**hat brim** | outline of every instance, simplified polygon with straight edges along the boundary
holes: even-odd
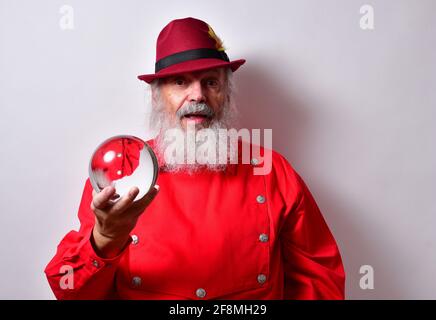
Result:
[[[201,59],[185,61],[168,67],[154,74],[139,75],[138,78],[139,79],[149,83],[156,79],[163,78],[180,74],[190,72],[209,70],[210,69],[224,67],[230,67],[234,73],[239,67],[245,63],[246,59],[241,59],[229,62],[217,59],[209,58],[204,58],[206,59]]]

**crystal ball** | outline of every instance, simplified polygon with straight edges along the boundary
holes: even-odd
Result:
[[[89,176],[91,184],[96,192],[99,192],[109,185],[113,186],[116,192],[111,200],[116,201],[128,193],[132,187],[138,187],[139,192],[134,201],[141,199],[155,185],[158,174],[158,162],[155,154],[149,145],[138,137],[127,135],[122,135],[108,138],[98,146],[92,155],[89,166]]]

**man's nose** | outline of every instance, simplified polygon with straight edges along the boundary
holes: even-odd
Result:
[[[190,102],[205,102],[206,98],[204,93],[203,88],[200,81],[193,81],[190,86],[188,98]]]

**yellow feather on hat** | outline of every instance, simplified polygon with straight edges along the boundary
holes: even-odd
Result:
[[[225,51],[225,46],[224,48],[223,43],[221,39],[216,35],[214,31],[210,25],[208,25],[209,29],[208,33],[210,37],[214,39],[216,43],[217,44],[215,44],[218,51]]]

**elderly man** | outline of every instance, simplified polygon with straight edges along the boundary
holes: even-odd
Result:
[[[246,60],[230,61],[220,40],[208,24],[198,19],[187,18],[171,21],[160,33],[157,41],[156,72],[138,77],[152,86],[152,124],[158,130],[156,138],[148,142],[155,151],[159,159],[160,173],[155,187],[141,200],[133,201],[139,190],[133,187],[128,194],[114,203],[109,201],[116,191],[113,187],[107,187],[99,193],[93,192],[90,182],[86,182],[78,214],[81,224],[80,230],[68,233],[60,243],[56,254],[45,269],[52,291],[60,299],[344,299],[344,271],[338,247],[316,203],[304,181],[281,155],[271,150],[271,158],[252,158],[248,164],[241,161],[241,142],[226,144],[224,148],[214,148],[222,144],[216,139],[175,142],[167,137],[169,131],[176,129],[185,134],[192,128],[196,133],[205,128],[216,134],[235,125],[235,107],[232,75]],[[164,154],[175,144],[186,151],[204,146],[219,153],[225,152],[225,162],[189,160],[186,152],[180,161],[170,161]],[[254,174],[253,169],[261,165],[263,161],[271,161],[270,169],[263,174]]]

